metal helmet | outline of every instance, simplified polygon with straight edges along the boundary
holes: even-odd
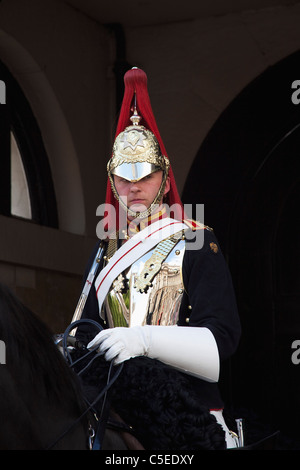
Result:
[[[170,179],[170,188],[165,197],[166,204],[170,207],[176,207],[174,211],[174,217],[179,220],[183,219],[184,212],[182,203],[179,196],[173,172],[166,150],[158,129],[152,109],[147,87],[147,74],[136,66],[124,74],[124,94],[116,131],[112,154],[107,166],[108,176],[106,195],[107,216],[104,223],[107,228],[113,232],[119,229],[119,206],[122,206],[130,217],[144,219],[153,212],[156,204],[160,202],[164,193],[165,186],[168,176]],[[137,181],[157,170],[163,170],[162,184],[154,200],[146,211],[138,213],[129,210],[118,195],[114,182],[114,174],[131,181]],[[110,211],[110,206],[115,209]]]
[[[108,174],[113,192],[118,201],[128,213],[128,215],[138,218],[144,218],[151,214],[154,207],[161,201],[164,191],[170,164],[168,158],[162,154],[158,141],[154,134],[143,126],[139,125],[140,118],[135,107],[133,114],[130,119],[133,124],[125,128],[116,138],[113,147],[112,156],[107,165]],[[113,175],[116,175],[129,181],[136,182],[150,174],[160,170],[164,171],[161,185],[155,198],[148,209],[142,212],[137,213],[129,209],[121,199],[116,190],[114,182]]]

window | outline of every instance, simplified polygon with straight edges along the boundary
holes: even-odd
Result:
[[[0,213],[7,216],[23,218],[39,224],[57,228],[58,222],[56,202],[50,167],[39,128],[36,120],[28,102],[21,88],[5,65],[0,60],[0,81],[5,90],[5,103],[1,99],[0,110]]]
[[[28,186],[21,155],[18,147],[13,132],[10,133],[11,139],[11,152],[10,150],[11,158],[11,215],[18,216],[27,219],[31,219],[32,217],[31,206]]]

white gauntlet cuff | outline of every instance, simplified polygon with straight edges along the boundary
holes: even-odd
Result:
[[[218,382],[220,365],[218,349],[215,339],[211,331],[205,327],[158,326],[147,325],[141,328],[148,329],[149,335],[149,345],[147,353],[148,357],[157,359],[177,369],[202,379],[209,382]]]

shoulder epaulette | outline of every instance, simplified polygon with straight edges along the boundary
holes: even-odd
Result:
[[[192,219],[185,219],[183,222],[190,228],[194,231],[197,230],[202,229],[206,229],[210,231],[212,231],[214,230],[210,227]]]

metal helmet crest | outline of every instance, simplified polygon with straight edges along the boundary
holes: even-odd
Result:
[[[135,107],[133,114],[130,119],[133,124],[125,128],[116,138],[113,147],[112,156],[107,165],[108,174],[114,194],[119,202],[128,213],[128,215],[138,218],[144,218],[151,214],[154,208],[161,200],[164,190],[170,164],[168,158],[162,154],[158,141],[154,134],[143,126],[139,125],[141,119]],[[150,174],[159,170],[163,171],[162,183],[156,196],[149,208],[145,211],[137,213],[129,209],[120,198],[116,190],[113,176],[115,175],[132,182],[136,182]]]

